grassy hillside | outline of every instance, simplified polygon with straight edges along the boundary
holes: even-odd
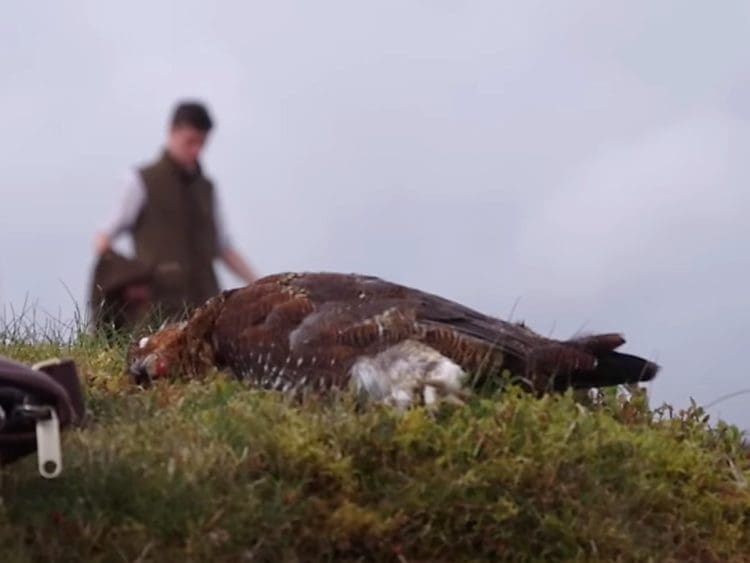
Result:
[[[0,353],[28,362],[56,355],[76,357],[85,378],[92,417],[85,429],[67,433],[64,446],[64,472],[58,480],[46,481],[37,476],[34,457],[4,469],[0,491],[0,561],[449,561],[496,560],[539,561],[750,561],[750,458],[735,427],[719,424],[710,429],[700,407],[677,413],[650,413],[643,404],[610,400],[588,411],[568,396],[535,399],[513,391],[498,398],[480,398],[463,408],[446,406],[433,415],[418,408],[403,415],[377,407],[358,414],[345,399],[324,404],[288,405],[276,394],[247,389],[218,375],[203,384],[159,385],[145,392],[132,389],[121,375],[123,349],[85,341],[71,346],[6,343]]]

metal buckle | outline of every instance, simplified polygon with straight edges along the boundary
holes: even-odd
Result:
[[[50,419],[54,410],[52,407],[43,405],[36,405],[26,402],[15,407],[14,412],[26,418],[38,421],[36,422]]]

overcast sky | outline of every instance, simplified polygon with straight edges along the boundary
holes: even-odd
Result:
[[[750,159],[750,4],[743,2],[662,1],[476,2],[469,1],[285,2],[196,1],[104,3],[91,0],[5,0],[0,7],[0,97],[3,125],[0,140],[0,308],[17,310],[26,299],[54,317],[71,318],[75,300],[86,299],[94,231],[114,212],[126,172],[159,153],[172,103],[180,97],[200,97],[208,103],[218,123],[203,164],[219,186],[233,240],[263,275],[284,270],[327,270],[368,273],[438,293],[497,316],[523,319],[537,331],[563,338],[579,331],[623,331],[628,340],[625,350],[657,359],[665,368],[651,388],[654,400],[685,405],[691,395],[704,404],[723,394],[750,387],[745,351],[750,333]],[[750,429],[750,394],[720,403],[712,412]],[[222,271],[226,287],[237,282]]]

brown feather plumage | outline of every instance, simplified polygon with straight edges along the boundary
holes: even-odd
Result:
[[[571,387],[605,386],[649,380],[655,376],[658,366],[639,358],[614,351],[626,341],[618,334],[601,334],[561,341],[543,337],[522,325],[497,319],[441,297],[370,276],[329,273],[287,273],[268,276],[248,286],[220,294],[198,309],[186,324],[168,326],[128,350],[130,371],[152,378],[174,374],[195,378],[213,366],[230,369],[236,376],[263,387],[284,390],[324,390],[347,387],[353,364],[363,357],[373,357],[406,341],[425,345],[474,375],[473,381],[481,381],[507,370],[532,391],[543,392]]]

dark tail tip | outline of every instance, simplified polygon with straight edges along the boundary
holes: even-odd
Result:
[[[598,356],[596,368],[592,370],[579,370],[573,373],[571,379],[572,386],[578,388],[605,387],[626,384],[632,384],[651,381],[655,378],[661,367],[653,362],[637,356],[618,352],[609,352]]]

